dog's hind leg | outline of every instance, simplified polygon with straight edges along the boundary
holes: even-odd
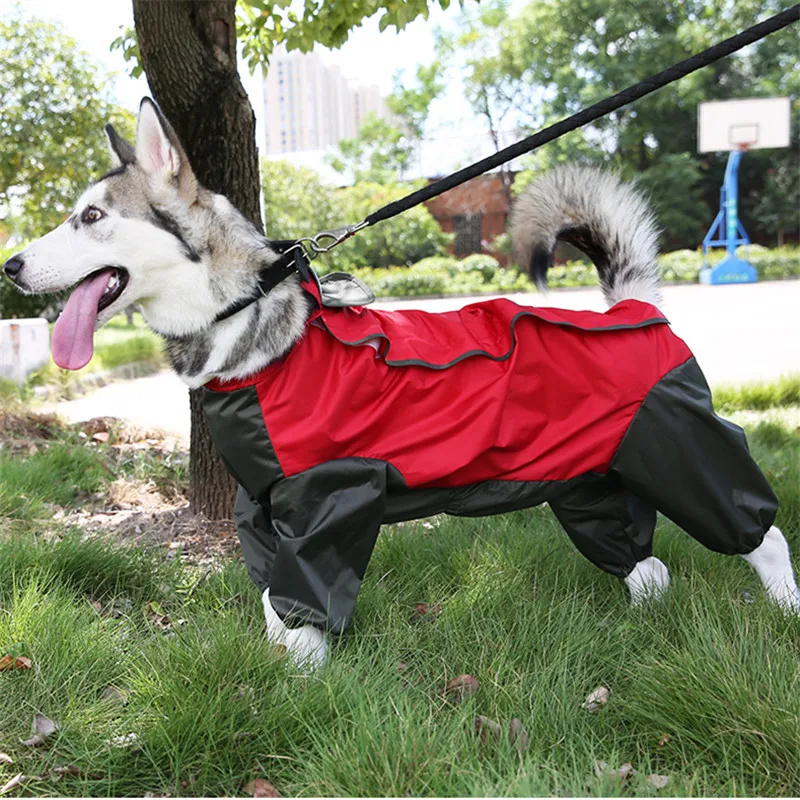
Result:
[[[638,605],[650,599],[658,599],[668,589],[670,582],[669,574],[665,564],[656,557],[651,556],[638,562],[634,568],[624,580],[631,594],[631,601],[633,605]]]
[[[714,414],[709,388],[693,358],[666,375],[649,393],[639,408],[611,464],[611,472],[620,478],[624,486],[646,500],[703,545],[716,552],[743,556],[756,570],[767,589],[769,597],[785,609],[799,611],[800,605],[787,543],[780,531],[773,525],[779,504],[766,478],[750,454],[743,430]]]
[[[761,544],[749,553],[743,554],[743,558],[756,570],[770,598],[784,609],[800,613],[800,596],[792,567],[789,548],[785,538],[777,527],[772,526],[765,535]]]
[[[669,586],[669,575],[666,565],[651,554],[656,515],[654,509],[635,495],[625,490],[615,476],[587,475],[564,484],[563,489],[549,501],[552,510],[578,550],[598,567],[623,579],[629,590],[633,604],[639,604],[649,599],[657,599]]]

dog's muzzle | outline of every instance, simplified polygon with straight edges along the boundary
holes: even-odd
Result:
[[[3,269],[5,273],[12,281],[16,282],[18,276],[24,266],[24,260],[18,255],[14,255],[5,262]]]

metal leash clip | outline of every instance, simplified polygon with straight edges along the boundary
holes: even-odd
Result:
[[[311,237],[298,238],[297,245],[304,245],[308,251],[309,258],[313,258],[320,254],[327,253],[362,229],[368,226],[369,223],[366,220],[359,223],[332,230],[322,231]],[[326,240],[331,240],[329,244],[321,244]]]

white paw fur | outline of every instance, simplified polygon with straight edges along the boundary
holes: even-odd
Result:
[[[637,563],[633,570],[624,580],[630,592],[632,605],[638,605],[649,599],[659,599],[668,588],[670,583],[669,573],[665,564],[655,557],[649,557]]]
[[[755,569],[765,588],[769,597],[785,611],[800,614],[800,596],[793,572],[788,545],[781,531],[773,525],[766,533],[760,546],[748,554],[744,554],[743,558]]]
[[[309,674],[321,669],[327,663],[329,648],[329,644],[326,635],[317,628],[311,625],[305,625],[299,628],[293,629],[288,628],[274,610],[269,599],[269,589],[265,589],[262,597],[268,636],[275,644],[282,644],[287,648],[287,652],[300,669]]]

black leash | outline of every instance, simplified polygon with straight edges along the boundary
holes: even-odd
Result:
[[[481,174],[531,151],[665,86],[736,51],[800,20],[800,3],[752,27],[623,90],[500,151],[470,166],[464,168],[376,211],[365,218],[366,225],[371,225],[400,213]]]
[[[312,237],[290,242],[277,242],[283,255],[261,273],[256,295],[233,304],[216,317],[215,322],[225,319],[264,296],[272,288],[293,273],[299,272],[306,280],[308,276],[307,245],[312,255],[327,252],[362,229],[399,214],[490,170],[531,151],[698,70],[798,21],[800,17],[800,3],[795,5],[719,43],[629,87],[502,150],[381,208],[366,217],[362,222],[334,231],[324,231]],[[321,241],[329,239],[331,243],[323,246]]]

